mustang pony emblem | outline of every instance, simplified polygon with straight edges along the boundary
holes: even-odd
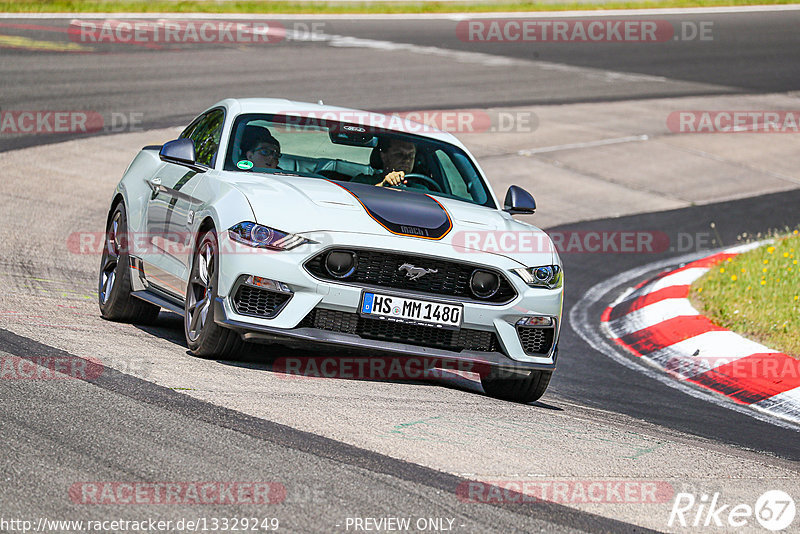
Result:
[[[427,274],[437,273],[439,269],[427,269],[419,267],[414,266],[409,263],[405,263],[400,266],[398,270],[406,272],[406,276],[410,278],[410,280],[416,280]]]

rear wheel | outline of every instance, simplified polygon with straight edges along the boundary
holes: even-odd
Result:
[[[240,335],[232,330],[221,327],[214,321],[214,305],[217,295],[219,260],[217,236],[215,230],[210,230],[202,236],[194,253],[191,273],[186,295],[184,319],[185,334],[189,350],[194,355],[205,358],[229,359],[238,356],[243,350],[245,345]]]
[[[499,376],[500,373],[481,376],[481,382],[485,392],[489,396],[501,399],[524,403],[529,403],[538,400],[545,392],[552,376],[552,371],[530,371],[530,374],[524,377],[514,378],[509,378],[506,376]]]
[[[154,322],[160,311],[159,307],[137,298],[131,294],[130,260],[128,246],[128,232],[125,205],[121,202],[115,207],[107,227],[105,237],[105,244],[102,256],[98,287],[99,305],[102,317],[109,320],[145,324]]]

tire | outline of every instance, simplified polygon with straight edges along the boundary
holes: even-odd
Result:
[[[521,378],[511,378],[492,376],[491,374],[486,376],[481,376],[481,382],[486,394],[492,397],[516,402],[527,403],[533,402],[539,399],[545,392],[552,376],[552,371],[531,371],[527,377]]]
[[[217,295],[219,260],[217,234],[213,229],[202,235],[193,254],[192,267],[186,294],[184,313],[184,330],[189,352],[196,356],[209,359],[232,359],[241,355],[246,347],[240,335],[232,330],[221,327],[214,320],[214,305]]]
[[[98,291],[98,301],[101,314],[103,318],[113,321],[149,324],[155,321],[161,308],[131,295],[131,274],[128,241],[127,217],[124,203],[120,202],[115,206],[106,229],[105,238],[105,244],[102,256],[99,276]]]

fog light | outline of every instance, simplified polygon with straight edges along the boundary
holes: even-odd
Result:
[[[489,298],[495,295],[499,289],[500,285],[500,280],[497,274],[487,271],[475,270],[471,276],[470,285],[472,291],[475,296],[484,299]]]
[[[534,326],[547,327],[553,325],[553,318],[546,316],[531,316],[529,317],[523,317],[517,321],[516,326]]]
[[[286,293],[292,293],[291,289],[285,283],[266,278],[250,275],[245,281],[245,283],[252,286],[274,291]]]
[[[347,251],[333,251],[327,254],[325,261],[325,267],[329,274],[336,278],[347,278],[355,272],[357,265],[357,258],[355,253]]]

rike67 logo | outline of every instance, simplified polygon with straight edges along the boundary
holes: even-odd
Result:
[[[694,494],[681,492],[676,495],[667,523],[669,527],[711,527],[728,529],[752,526],[753,518],[764,528],[771,531],[780,531],[788,528],[793,523],[796,513],[796,506],[792,497],[782,490],[770,490],[760,495],[753,506],[747,503],[732,504],[723,502],[718,492],[712,495],[702,494],[698,499]]]

